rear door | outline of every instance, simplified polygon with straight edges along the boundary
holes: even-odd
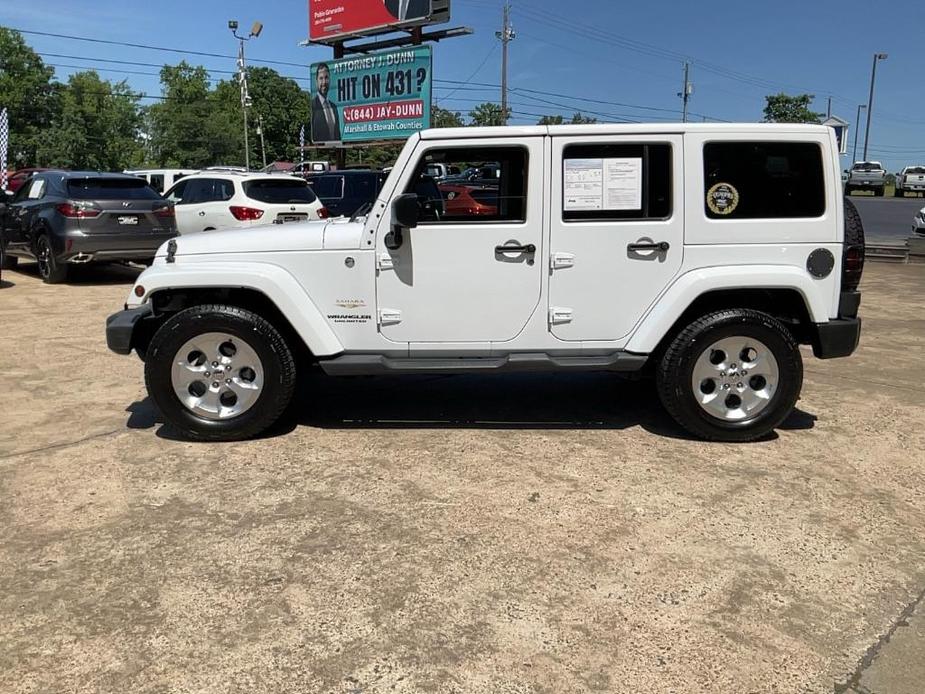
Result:
[[[626,337],[682,266],[684,233],[683,147],[681,135],[628,136],[553,137],[552,172],[549,316],[551,332],[564,341],[611,341]]]
[[[178,229],[181,234],[241,226],[230,213],[230,201],[234,195],[234,181],[221,178],[203,177],[183,180],[172,188],[167,198],[176,201],[176,212]]]

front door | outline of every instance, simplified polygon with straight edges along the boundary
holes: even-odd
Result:
[[[637,136],[555,137],[552,141],[552,173],[549,313],[551,333],[563,341],[614,341],[626,337],[679,271],[683,255],[684,227],[683,152],[681,135]]]
[[[418,194],[421,207],[421,223],[415,228],[401,230],[401,245],[390,249],[385,239],[392,226],[391,209],[385,208],[377,236],[378,279],[377,296],[381,334],[390,340],[402,343],[479,343],[504,342],[517,337],[539,306],[543,266],[543,213],[544,137],[468,140],[464,143],[420,141],[394,192]],[[426,171],[434,163],[452,164],[466,173],[437,182]]]

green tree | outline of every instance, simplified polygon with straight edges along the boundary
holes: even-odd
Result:
[[[95,71],[73,73],[60,91],[60,109],[53,125],[46,130],[37,150],[38,159],[50,165],[76,169],[88,169],[106,171],[118,171],[142,163],[142,148],[140,136],[141,117],[137,98],[124,81],[114,84],[100,78]]]
[[[54,120],[58,110],[59,85],[52,82],[54,70],[44,64],[41,58],[25,42],[19,32],[0,26],[0,108],[7,108],[10,128],[9,165],[17,167],[46,164],[37,157],[37,150],[45,131]]]
[[[234,142],[227,128],[216,129],[214,103],[210,98],[208,74],[202,66],[193,67],[184,61],[175,66],[165,66],[161,71],[162,101],[148,108],[147,121],[149,149],[149,161],[159,167],[197,168],[217,163],[222,157],[215,157],[231,147]]]
[[[463,127],[464,123],[460,113],[441,108],[435,106],[432,111],[432,127],[437,128]]]
[[[789,123],[819,123],[824,114],[812,111],[810,107],[815,95],[807,94],[792,96],[782,93],[766,96],[766,105],[764,109],[764,122]]]
[[[252,101],[252,107],[248,109],[248,135],[252,164],[261,160],[260,138],[257,126],[261,121],[268,164],[278,159],[297,160],[301,157],[299,151],[299,131],[302,125],[310,123],[310,94],[302,89],[293,79],[284,77],[269,67],[248,68],[248,88]],[[230,137],[234,143],[234,153],[225,154],[243,160],[243,116],[240,100],[240,87],[237,81],[223,81],[217,85],[212,98],[214,106],[212,116],[214,129],[228,128]]]
[[[487,102],[477,105],[469,114],[470,121],[472,126],[497,126],[504,125],[510,116],[510,109],[508,109],[507,118],[505,116],[500,105],[495,103]]]

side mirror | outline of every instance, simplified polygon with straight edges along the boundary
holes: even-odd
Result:
[[[420,216],[420,208],[418,196],[415,194],[403,194],[398,196],[393,200],[392,207],[392,218],[393,226],[397,226],[409,229],[415,228],[418,224]]]

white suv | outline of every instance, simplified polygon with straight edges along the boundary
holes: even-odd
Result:
[[[183,178],[163,196],[175,204],[178,233],[183,234],[276,223],[310,221],[328,218],[327,211],[305,180],[289,175],[251,174],[226,171],[205,171]]]
[[[292,399],[298,370],[311,361],[330,375],[603,371],[651,374],[667,411],[695,436],[722,441],[747,441],[766,435],[790,415],[803,386],[802,343],[820,359],[849,356],[860,337],[858,284],[864,261],[863,229],[857,211],[841,192],[835,130],[818,124],[604,124],[427,130],[410,138],[366,217],[276,226],[258,234],[231,232],[182,238],[166,243],[128,295],[125,310],[109,318],[107,338],[110,349],[124,355],[135,349],[144,360],[148,391],[166,419],[186,435],[201,440],[237,439],[259,434],[279,416]],[[428,172],[435,163],[498,172],[461,185],[466,195],[445,200]]]

